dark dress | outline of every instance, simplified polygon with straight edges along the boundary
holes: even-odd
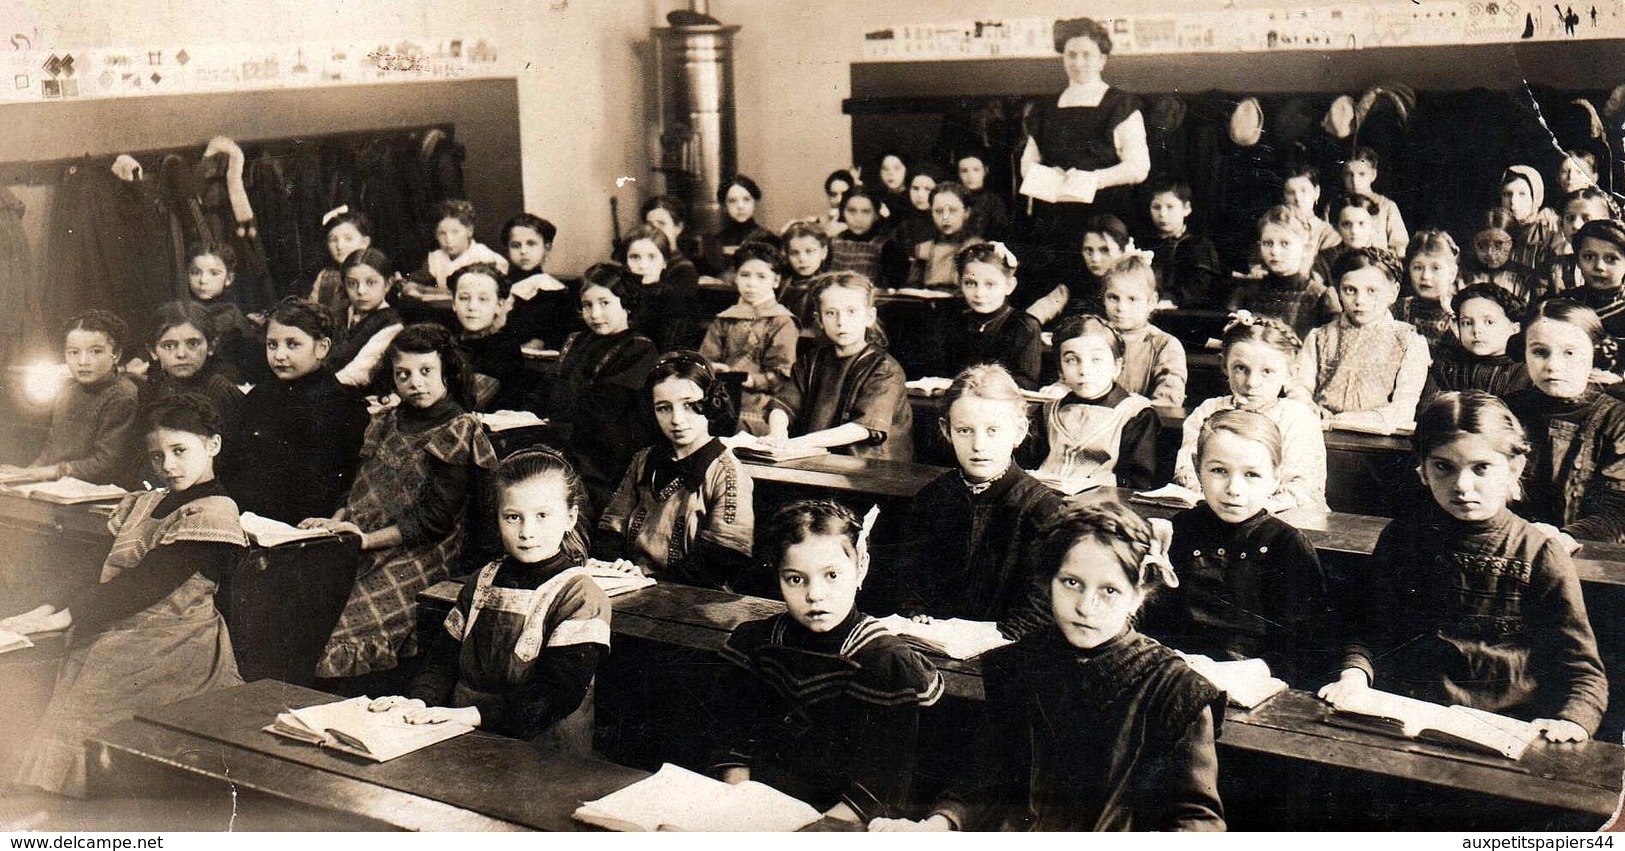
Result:
[[[959,470],[951,470],[926,486],[915,498],[897,554],[888,571],[875,570],[875,587],[887,610],[903,614],[997,622],[1007,635],[1018,636],[1030,630],[1034,618],[1025,617],[1034,584],[1031,564],[1042,526],[1063,505],[1060,495],[1013,463],[1007,471],[974,494]]]
[[[1325,576],[1313,545],[1303,533],[1264,510],[1240,523],[1227,523],[1204,503],[1175,515],[1170,557],[1181,585],[1163,591],[1148,605],[1141,630],[1172,648],[1221,660],[1264,658],[1276,677],[1306,687],[1327,682],[1336,675],[1337,647],[1329,635],[1332,618]]]
[[[1350,642],[1344,665],[1374,673],[1375,686],[1443,704],[1458,704],[1524,718],[1563,718],[1595,732],[1607,704],[1608,686],[1573,563],[1561,546],[1508,510],[1482,523],[1458,521],[1434,505],[1395,520],[1382,532],[1371,559],[1363,560],[1338,598],[1345,604]]]
[[[1216,308],[1223,305],[1225,293],[1219,291],[1223,277],[1223,267],[1213,242],[1204,235],[1187,231],[1176,237],[1157,235],[1146,242],[1145,247],[1153,252],[1152,266],[1156,276],[1160,295],[1183,308]]]
[[[1532,521],[1553,524],[1577,539],[1612,542],[1625,541],[1625,403],[1592,385],[1578,400],[1562,400],[1551,397],[1530,386],[1507,399],[1510,408],[1523,424],[1531,446],[1523,476],[1524,499],[1518,504],[1519,513]]]
[[[672,259],[657,283],[644,285],[637,305],[629,314],[629,326],[655,343],[659,351],[698,347],[701,334],[697,315],[699,294],[697,269],[692,261],[680,257]]]
[[[778,244],[772,233],[759,225],[753,218],[743,223],[736,222],[724,216],[726,220],[718,232],[705,238],[702,242],[702,262],[697,264],[706,275],[722,278],[728,269],[729,260],[739,246],[749,241],[767,241]]]
[[[224,375],[214,369],[212,361],[191,378],[180,379],[166,373],[154,364],[149,371],[147,381],[139,389],[139,400],[142,407],[164,398],[186,394],[194,394],[209,401],[221,419],[222,434],[230,434],[239,420],[245,393]]]
[[[1310,330],[1334,319],[1340,310],[1335,293],[1319,279],[1309,276],[1284,277],[1269,272],[1264,279],[1242,282],[1231,295],[1227,308],[1231,310],[1247,310],[1258,315],[1276,318],[1289,325],[1302,340]]]
[[[458,341],[475,373],[496,381],[496,388],[489,398],[481,399],[475,409],[482,411],[527,409],[532,387],[531,374],[527,369],[521,347],[531,338],[511,324],[498,331],[480,336],[459,335]]]
[[[1037,319],[1006,304],[992,314],[978,314],[966,307],[947,329],[945,349],[950,360],[940,374],[951,377],[972,364],[995,363],[1005,366],[1023,389],[1036,390],[1039,385],[1043,342]]]
[[[559,434],[562,447],[570,456],[592,499],[593,519],[603,509],[636,452],[653,439],[642,398],[644,380],[657,359],[657,348],[649,339],[631,329],[607,336],[583,332],[572,335],[563,351],[546,413]]]
[[[749,767],[752,778],[825,810],[844,802],[863,820],[903,815],[910,796],[921,708],[932,706],[945,691],[941,677],[929,661],[871,618],[855,610],[827,633],[813,633],[785,614],[738,625],[723,646],[720,655],[738,669],[724,671],[716,686],[717,708],[726,707],[714,769]]]
[[[1018,458],[1030,466],[1042,465],[1059,478],[1080,476],[1115,477],[1116,486],[1145,489],[1157,486],[1157,437],[1161,424],[1158,412],[1140,397],[1115,384],[1106,394],[1095,399],[1085,400],[1072,393],[1043,406],[1043,427],[1034,429],[1027,442],[1018,451]],[[1113,434],[1119,435],[1114,446],[1110,439]],[[1119,431],[1116,420],[1122,420]]]
[[[324,367],[292,382],[275,380],[257,385],[244,399],[241,420],[235,433],[224,441],[223,453],[229,463],[222,465],[223,479],[242,510],[294,524],[311,517],[330,517],[342,506],[354,478],[369,418],[364,400],[353,390],[338,383],[331,372]]]
[[[1603,324],[1604,331],[1618,344],[1625,343],[1625,299],[1620,288],[1604,289],[1588,286],[1583,286],[1564,294],[1569,297],[1574,298],[1596,311]],[[1618,373],[1625,367],[1625,357],[1617,353],[1612,362],[1604,366],[1609,370]]]
[[[1029,116],[1027,130],[1037,145],[1043,166],[1092,171],[1119,165],[1120,161],[1113,137],[1116,127],[1142,109],[1139,97],[1114,88],[1108,88],[1099,104],[1093,107],[1059,107],[1057,97],[1048,97],[1037,103]],[[1128,221],[1134,211],[1134,186],[1119,186],[1099,190],[1092,204],[1032,202],[1034,235],[1043,256],[1036,258],[1043,268],[1068,268],[1078,253],[1084,221],[1093,214],[1110,213]]]
[[[1505,399],[1531,385],[1526,365],[1506,355],[1477,356],[1466,350],[1453,335],[1441,341],[1429,369],[1429,384],[1424,393],[1424,400],[1444,391],[1481,390]]]
[[[968,773],[950,789],[936,809],[962,829],[1005,829],[1055,831],[1212,831],[1226,828],[1217,789],[1218,767],[1214,739],[1224,716],[1225,696],[1164,646],[1131,630],[1091,650],[1076,650],[1052,627],[982,656],[986,696]]]
[[[213,352],[211,359],[216,368],[234,382],[263,378],[267,369],[262,335],[249,321],[237,305],[222,297],[212,301],[196,301],[209,314],[211,327],[206,331],[211,337]]]
[[[591,693],[595,672],[610,648],[610,603],[589,575],[564,552],[536,564],[523,564],[509,557],[493,562],[468,577],[453,608],[427,646],[422,670],[414,679],[408,695],[432,706],[478,707],[481,717],[480,729],[541,744],[557,744],[570,751],[585,754],[592,752]]]
[[[794,437],[855,422],[869,429],[870,439],[833,450],[862,457],[913,461],[913,419],[902,366],[882,348],[871,344],[851,357],[839,358],[832,346],[819,346],[812,354],[797,361],[788,380],[782,384],[768,406],[786,411],[790,418],[789,434]]]

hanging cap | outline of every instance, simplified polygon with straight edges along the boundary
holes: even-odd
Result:
[[[1264,118],[1261,104],[1256,97],[1248,97],[1240,102],[1232,113],[1229,123],[1229,135],[1232,142],[1240,147],[1250,147],[1258,143],[1262,135]]]
[[[1346,140],[1352,135],[1355,118],[1355,104],[1353,98],[1347,95],[1342,95],[1333,100],[1329,107],[1321,125],[1324,130],[1335,139]]]

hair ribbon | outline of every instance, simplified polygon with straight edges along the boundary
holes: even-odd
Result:
[[[1164,585],[1170,588],[1177,588],[1180,583],[1170,559],[1170,553],[1174,530],[1171,522],[1161,518],[1153,518],[1148,521],[1151,533],[1148,551],[1140,560],[1141,570],[1156,569]]]
[[[1004,242],[998,241],[988,241],[987,244],[1007,267],[1012,270],[1017,269],[1019,264],[1017,259]]]
[[[866,558],[868,553],[868,540],[880,514],[880,508],[877,503],[865,514],[860,526],[856,542],[856,548],[861,558]]]
[[[323,214],[321,222],[324,227],[331,223],[336,217],[350,212],[349,205],[341,205],[330,210]]]
[[[1229,314],[1229,321],[1224,328],[1225,334],[1237,327],[1250,327],[1257,324],[1257,318],[1249,310],[1236,310]]]
[[[1154,262],[1154,253],[1148,249],[1139,249],[1135,244],[1131,237],[1122,251],[1122,257],[1137,257],[1149,266]]]

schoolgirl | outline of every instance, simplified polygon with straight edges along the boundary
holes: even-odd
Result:
[[[1562,542],[1508,509],[1532,449],[1516,419],[1501,400],[1478,391],[1444,393],[1430,402],[1419,418],[1415,439],[1419,477],[1433,499],[1424,513],[1401,516],[1383,530],[1371,558],[1360,565],[1339,597],[1349,608],[1350,637],[1342,675],[1319,693],[1335,706],[1371,686],[1445,704],[1458,704],[1533,721],[1548,741],[1582,741],[1595,732],[1607,703],[1608,687],[1574,566]],[[1561,321],[1541,318],[1530,330]]]
[[[132,471],[139,390],[132,380],[119,370],[129,329],[123,320],[108,311],[92,310],[71,318],[65,326],[62,351],[69,377],[60,385],[52,405],[50,427],[44,446],[30,464],[22,468],[7,465],[0,468],[0,479],[13,484],[71,477],[99,484],[124,484]]]
[[[758,205],[762,198],[762,191],[756,182],[746,175],[736,174],[721,184],[717,191],[717,202],[725,214],[723,223],[717,232],[703,241],[703,263],[705,273],[719,277],[726,277],[726,273],[733,268],[728,260],[740,246],[752,240],[773,240],[773,235],[757,223],[755,217]]]
[[[404,330],[389,345],[388,360],[394,390],[401,404],[376,414],[368,428],[356,479],[341,510],[331,516],[306,518],[300,526],[359,536],[362,559],[351,594],[315,670],[321,678],[351,678],[396,669],[402,660],[417,655],[417,596],[430,585],[451,575],[461,555],[467,503],[475,483],[476,468],[495,468],[496,456],[477,418],[466,411],[472,406],[472,373],[450,332],[436,323],[421,323]]]
[[[651,369],[643,391],[662,441],[638,451],[600,519],[593,555],[608,561],[626,559],[660,580],[718,588],[729,587],[750,565],[754,532],[753,489],[749,473],[718,438],[733,432],[735,417],[726,386],[713,372],[706,358],[694,352],[680,351],[666,355]]]
[[[1034,390],[1039,386],[1043,343],[1038,319],[1011,306],[1009,300],[1017,288],[1017,258],[1002,242],[974,243],[959,252],[955,260],[959,275],[959,289],[966,306],[955,321],[948,326],[944,346],[947,356],[944,373],[953,374],[977,364],[995,363],[1004,366],[1022,387]]]
[[[585,492],[565,457],[548,448],[518,451],[502,461],[495,471],[497,521],[506,555],[468,576],[452,609],[425,648],[422,667],[404,696],[380,697],[370,705],[376,712],[406,704],[408,723],[460,722],[491,732],[582,755],[592,753],[594,678],[610,647],[611,606],[583,565],[586,555],[575,532]]]
[[[1302,347],[1296,335],[1281,320],[1243,315],[1225,329],[1221,345],[1221,361],[1231,393],[1203,401],[1186,416],[1174,471],[1174,483],[1200,492],[1201,484],[1196,465],[1197,448],[1206,420],[1226,410],[1246,410],[1262,414],[1277,427],[1281,440],[1281,461],[1276,470],[1276,488],[1265,504],[1273,512],[1297,508],[1326,512],[1326,451],[1323,428],[1317,412],[1307,404],[1284,394]]]
[[[1044,434],[1035,447],[1037,457],[1044,459],[1038,471],[1041,478],[1070,481],[1083,480],[1111,486],[1150,488],[1156,484],[1156,438],[1161,422],[1149,399],[1125,390],[1117,381],[1122,372],[1124,347],[1121,336],[1101,318],[1086,314],[1064,322],[1053,335],[1060,362],[1060,396],[1043,403]]]
[[[74,629],[66,658],[61,665],[40,729],[31,737],[14,782],[62,794],[84,796],[87,770],[87,739],[144,711],[241,683],[229,635],[215,604],[216,587],[247,546],[236,505],[213,474],[222,439],[218,417],[205,399],[190,395],[165,399],[142,411],[146,458],[163,473],[164,487],[129,495],[116,508],[107,525],[115,538],[96,586],[0,621],[0,627],[25,634]]]
[[[798,331],[794,315],[775,298],[785,266],[784,256],[773,242],[759,241],[744,244],[728,259],[739,302],[718,314],[708,329],[699,351],[719,371],[742,375],[739,427],[754,434],[765,434],[767,409],[773,393],[788,378],[796,358]]]
[[[766,558],[776,577],[787,612],[736,626],[720,653],[733,667],[720,676],[715,692],[726,713],[713,771],[726,782],[759,781],[812,804],[831,819],[860,825],[905,812],[909,805],[921,711],[937,702],[944,691],[942,678],[928,660],[855,606],[855,599],[869,569],[868,531],[847,508],[829,501],[802,501],[785,506],[774,515],[765,534]]]

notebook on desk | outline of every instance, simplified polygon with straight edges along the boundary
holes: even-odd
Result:
[[[302,529],[284,522],[258,515],[251,512],[242,512],[240,516],[240,525],[251,542],[261,547],[272,547],[287,543],[331,536],[332,533],[322,529]]]
[[[433,724],[410,724],[406,719],[407,707],[399,706],[386,711],[374,712],[368,708],[372,698],[358,697],[279,713],[271,724],[263,728],[268,733],[338,751],[378,762],[385,762],[435,744],[473,731],[473,727],[452,722]]]
[[[758,438],[743,434],[723,439],[724,444],[729,446],[740,460],[748,462],[775,464],[796,460],[826,456],[830,454],[827,448],[792,444],[788,446],[775,446],[763,442]]]
[[[70,476],[53,481],[29,483],[5,486],[9,491],[31,499],[63,505],[71,505],[119,500],[130,493],[117,485],[97,485]]]
[[[1261,659],[1252,659],[1220,661],[1205,655],[1179,653],[1185,662],[1195,671],[1225,693],[1230,704],[1245,709],[1252,709],[1289,688],[1287,683],[1273,676],[1267,662]]]
[[[993,622],[974,621],[956,618],[934,620],[922,623],[900,615],[893,615],[880,619],[881,625],[911,644],[927,651],[961,660],[973,658],[991,650],[1011,643],[1010,639],[1004,637]]]
[[[1131,502],[1181,509],[1193,508],[1202,501],[1202,495],[1193,490],[1171,483],[1160,488],[1148,491],[1136,492],[1129,498]]]
[[[1530,723],[1466,706],[1445,706],[1374,689],[1366,689],[1349,698],[1333,703],[1333,714],[1327,718],[1328,723],[1400,737],[1434,742],[1518,760],[1530,745],[1540,737],[1540,731]]]
[[[822,815],[808,804],[761,783],[750,781],[731,785],[668,763],[653,775],[596,800],[585,802],[573,815],[579,821],[618,831],[792,832],[818,821]]]

